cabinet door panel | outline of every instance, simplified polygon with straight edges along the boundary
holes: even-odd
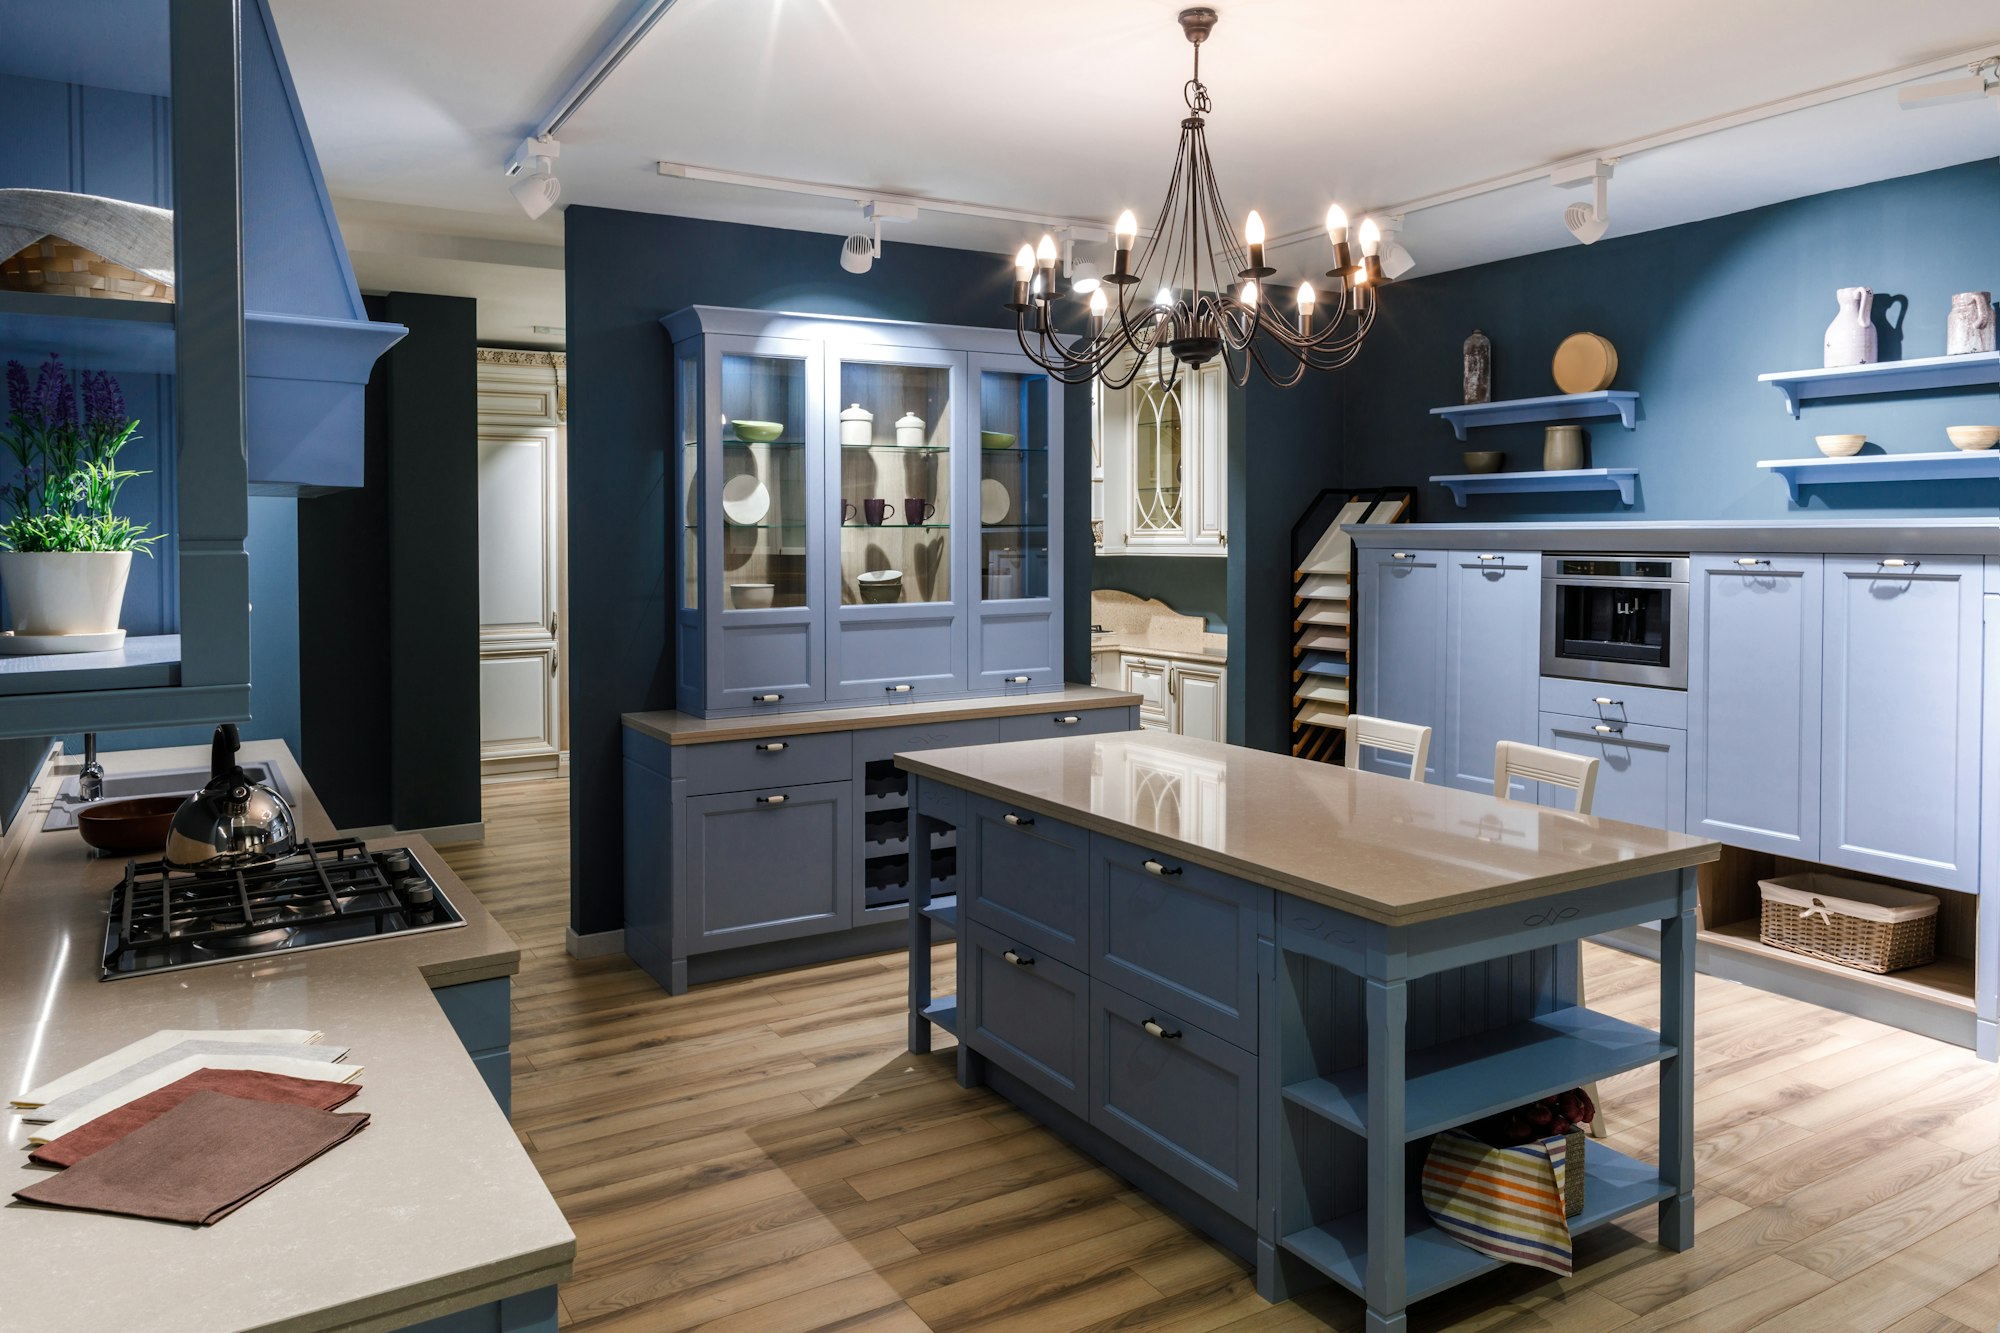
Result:
[[[1178,734],[1219,742],[1225,740],[1225,694],[1223,673],[1219,670],[1191,667],[1176,663],[1171,666],[1174,729]]]
[[[759,943],[846,928],[850,924],[852,887],[850,854],[853,819],[850,783],[845,781],[698,797],[688,799],[690,953]]]
[[[1139,711],[1142,724],[1164,724],[1168,718],[1167,670],[1164,662],[1127,656],[1123,659],[1122,672],[1123,676],[1122,689],[1140,696]]]
[[[1811,860],[1819,857],[1823,558],[1815,556],[1708,556],[1693,560],[1689,679],[1689,830],[1733,845]]]
[[[1434,735],[1443,728],[1446,604],[1443,554],[1405,549],[1371,549],[1361,552],[1360,603],[1360,713],[1433,728]],[[1407,777],[1407,758],[1370,752],[1363,755],[1362,767],[1374,772]],[[1425,781],[1438,781],[1443,761],[1441,746],[1433,742],[1426,766]]]
[[[964,867],[969,837],[974,875],[968,880],[961,874],[961,900],[965,915],[1076,968],[1087,965],[1088,882],[1087,835],[1075,828],[982,799],[975,807],[969,829],[960,829],[960,867]]]
[[[1257,1152],[1257,1057],[1176,1015],[1095,979],[1091,984],[1090,1077],[1089,1118],[1094,1126],[1242,1221],[1251,1221],[1255,1201]]]
[[[1492,790],[1496,743],[1505,740],[1529,742],[1538,732],[1540,560],[1531,553],[1492,554],[1453,551],[1448,558],[1445,696],[1443,727],[1432,746],[1444,750],[1445,784],[1488,795]],[[1534,800],[1531,784],[1516,779],[1509,794],[1515,799]]]
[[[1032,946],[973,922],[966,924],[962,938],[963,1011],[961,1029],[970,1048],[1013,1073],[1076,1115],[1087,1115],[1088,979],[1084,974],[1034,950]]]
[[[1678,830],[1684,828],[1686,780],[1686,732],[1672,729],[1605,722],[1598,719],[1546,714],[1542,716],[1542,744],[1553,749],[1601,759],[1593,806],[1593,815],[1659,829]],[[1559,790],[1548,803],[1566,806],[1571,793]]]
[[[1925,557],[1916,566],[1890,567],[1869,558],[1829,557],[1826,568],[1824,786],[1822,797],[1822,861],[1940,887],[1974,889],[1979,838],[1980,562],[1975,558]]]

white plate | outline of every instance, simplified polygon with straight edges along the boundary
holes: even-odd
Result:
[[[10,631],[0,632],[0,655],[33,655],[113,651],[122,648],[127,633],[123,628],[104,633],[37,635],[22,635]]]
[[[722,505],[724,516],[729,523],[741,526],[755,525],[764,519],[770,509],[770,495],[760,479],[753,474],[745,473],[731,477],[724,486]]]
[[[988,525],[998,524],[1005,520],[1011,508],[1011,494],[999,480],[991,478],[982,479],[980,515],[982,523]]]

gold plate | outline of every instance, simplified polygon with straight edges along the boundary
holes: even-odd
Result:
[[[1553,357],[1552,372],[1556,384],[1563,393],[1572,394],[1595,392],[1609,388],[1614,381],[1618,366],[1617,351],[1608,339],[1594,333],[1584,332],[1570,335],[1561,342]]]

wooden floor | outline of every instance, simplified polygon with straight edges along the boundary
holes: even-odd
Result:
[[[902,960],[889,955],[716,985],[673,999],[621,957],[580,962],[566,957],[567,783],[554,779],[486,786],[487,843],[447,849],[447,858],[527,951],[514,991],[514,1101],[516,1129],[579,1237],[575,1278],[560,1289],[565,1326],[601,1332],[985,1331],[1358,1329],[1360,1303],[1337,1291],[1269,1307],[1243,1266],[988,1092],[956,1087],[949,1038],[929,1057],[906,1053]],[[1680,1256],[1654,1246],[1652,1211],[1580,1238],[1574,1279],[1505,1269],[1414,1308],[1412,1330],[1892,1330],[1896,1333],[1987,1333],[2000,1324],[2000,1084],[1971,1054],[1864,1021],[1703,977],[1697,1007],[1698,1242]],[[1592,1005],[1640,1022],[1657,1017],[1651,965],[1589,945],[1585,962]],[[1655,1145],[1651,1077],[1643,1070],[1602,1086],[1616,1148],[1649,1155]]]

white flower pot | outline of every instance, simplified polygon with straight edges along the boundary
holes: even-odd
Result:
[[[23,635],[102,634],[117,630],[132,557],[131,552],[0,552],[0,584],[4,584],[14,632]]]

